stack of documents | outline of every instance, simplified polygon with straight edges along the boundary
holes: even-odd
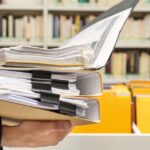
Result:
[[[82,72],[74,73],[61,72],[41,71],[37,70],[27,71],[0,70],[0,107],[3,107],[1,102],[5,102],[17,104],[30,107],[31,109],[34,108],[40,109],[48,111],[52,111],[58,114],[63,114],[71,117],[75,117],[85,119],[92,121],[99,121],[99,104],[96,98],[92,97],[100,94],[100,91],[102,91],[100,78],[99,73],[85,72],[81,73]],[[9,117],[8,115],[3,117]],[[19,110],[13,110],[18,111]]]
[[[67,42],[58,48],[54,49],[46,49],[28,46],[21,46],[5,48],[0,49],[0,116],[7,118],[19,120],[71,120],[75,124],[84,124],[98,122],[100,118],[99,97],[102,92],[102,79],[99,70],[104,67],[110,58],[113,51],[120,32],[124,24],[138,1],[139,0],[124,0],[124,1],[115,6],[102,15],[98,16],[95,20],[88,25],[80,32]]]
[[[35,47],[25,46],[21,46],[6,48],[0,50],[0,63],[1,65],[28,66],[28,65],[32,67],[33,66],[85,66],[89,64],[90,60],[94,57],[94,53],[91,47],[87,45],[82,45],[80,46],[74,46],[66,48],[48,49],[44,49]]]

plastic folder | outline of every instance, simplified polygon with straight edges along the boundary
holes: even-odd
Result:
[[[91,107],[90,111],[87,111],[88,119],[83,118],[79,118],[75,116],[70,116],[47,110],[44,110],[23,105],[4,101],[0,101],[0,116],[6,118],[5,122],[9,125],[8,118],[16,120],[71,120],[74,125],[77,125],[95,123],[101,121],[100,112],[105,113],[101,116],[103,121],[103,117],[107,123],[103,127],[104,130],[109,127],[114,121],[114,131],[120,131],[124,128],[124,132],[129,132],[130,128],[129,122],[130,122],[129,116],[130,114],[130,105],[129,107],[130,100],[129,96],[115,96],[111,93],[104,93],[103,97],[98,97],[102,92],[101,88],[102,86],[102,81],[101,76],[99,72],[100,69],[105,66],[111,57],[118,39],[120,33],[126,21],[136,5],[139,0],[124,0],[98,17],[89,24],[80,32],[61,46],[60,45],[60,49],[64,49],[70,47],[83,45],[90,46],[93,50],[95,58],[86,66],[72,66],[71,64],[63,65],[56,66],[55,64],[51,65],[41,64],[41,67],[38,60],[36,63],[28,62],[17,63],[12,65],[11,61],[5,66],[3,61],[0,69],[7,70],[20,70],[24,71],[43,70],[55,72],[60,73],[72,73],[88,75],[92,74],[95,78],[94,77],[88,82],[80,83],[81,87],[85,94],[79,97],[74,97],[81,99],[91,99]],[[116,122],[120,122],[117,117],[121,118],[121,114],[122,112],[121,126],[117,127]],[[93,87],[91,82],[95,82],[96,88]],[[97,101],[97,105],[93,104],[93,100]],[[103,106],[103,101],[105,106],[99,107],[101,102]],[[99,88],[99,95],[95,94],[96,93]],[[109,119],[110,115],[112,115],[112,119]],[[9,51],[8,48],[4,53]],[[22,45],[22,50],[25,50]],[[99,86],[97,89],[97,82]],[[115,111],[117,107],[117,114]],[[114,103],[116,100],[116,104]],[[101,108],[105,110],[101,110]]]

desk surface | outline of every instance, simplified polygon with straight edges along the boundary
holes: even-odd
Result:
[[[69,135],[69,136],[65,138],[66,139],[57,146],[53,147],[42,148],[38,148],[37,150],[144,150],[150,150],[150,135],[130,135],[126,134],[128,135]],[[36,150],[34,149],[30,149],[22,148],[24,149],[8,148],[3,149],[6,150]]]

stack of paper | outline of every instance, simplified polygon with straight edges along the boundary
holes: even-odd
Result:
[[[67,48],[48,49],[44,49],[35,47],[25,46],[21,46],[6,48],[0,50],[0,61],[1,65],[11,65],[22,66],[26,66],[30,65],[31,67],[34,66],[77,66],[81,66],[88,65],[90,61],[94,56],[94,53],[91,47],[87,45],[82,45],[78,46],[74,46]]]
[[[59,48],[55,49],[45,49],[28,46],[20,46],[0,49],[0,62],[1,66],[0,77],[0,115],[7,118],[25,120],[23,119],[34,120],[70,120],[77,123],[75,124],[82,124],[100,121],[100,116],[99,97],[102,92],[102,81],[99,69],[106,65],[113,51],[120,32],[124,24],[138,1],[139,0],[125,0],[109,10],[101,16],[99,16],[79,33]],[[7,107],[7,111],[3,109]]]
[[[88,95],[99,95],[101,88],[99,74],[87,73],[68,73],[45,71],[20,71],[0,70],[0,101],[4,101],[6,102],[18,104],[26,106],[33,107],[45,110],[50,110],[64,115],[87,119],[91,121],[99,121],[99,105],[97,100],[93,97],[89,98]],[[91,117],[92,113],[94,116],[94,112],[96,117],[94,120]],[[92,83],[88,88],[87,83]],[[80,97],[84,95],[85,97]]]

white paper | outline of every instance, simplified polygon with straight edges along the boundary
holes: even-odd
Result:
[[[54,105],[46,103],[39,102],[36,100],[29,98],[17,95],[11,94],[1,94],[0,96],[0,100],[3,101],[11,102],[14,103],[24,105],[38,108],[52,110],[58,110],[58,105]]]
[[[130,8],[128,9],[123,11],[119,13],[109,17],[96,23],[95,23],[82,31],[63,45],[62,44],[61,48],[64,48],[77,45],[90,45],[93,49],[95,58],[91,62],[91,66],[85,68],[93,68],[97,69],[103,67],[107,62],[113,50],[119,34],[123,26],[123,25],[131,12],[132,8]]]

